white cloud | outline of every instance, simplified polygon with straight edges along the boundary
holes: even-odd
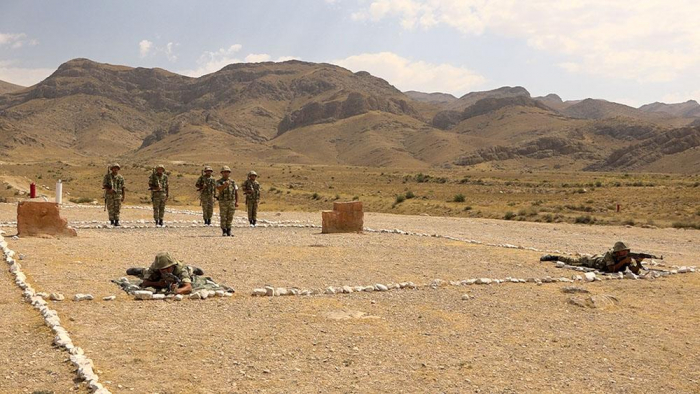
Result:
[[[245,56],[241,59],[238,54],[242,49],[242,45],[238,44],[234,44],[227,48],[221,48],[216,51],[205,51],[197,61],[197,68],[189,70],[180,71],[181,74],[193,77],[199,77],[219,70],[230,64],[237,63],[262,62],[271,61],[272,57],[267,54],[258,54],[252,53]],[[296,59],[295,57],[287,56],[281,56],[275,61],[279,62]]]
[[[38,44],[38,41],[35,39],[29,39],[25,33],[0,33],[0,47],[4,46],[8,46],[13,49],[21,48],[26,45],[34,46]]]
[[[56,69],[40,68],[25,68],[17,66],[15,61],[0,61],[0,80],[23,86],[31,86],[41,81],[53,73]]]
[[[369,2],[358,0],[361,9],[351,15],[356,20],[377,21],[388,18],[397,18],[404,29],[428,29],[436,25],[447,25],[469,35],[480,35],[486,32],[523,39],[531,48],[559,55],[566,59],[562,65],[567,71],[647,82],[662,82],[674,80],[692,71],[700,71],[700,31],[697,27],[697,17],[700,13],[700,3],[696,0],[675,0],[671,3],[665,0],[614,1],[606,0],[573,0],[569,1],[539,0],[518,1],[512,0],[373,0]]]
[[[179,44],[171,42],[169,42],[163,50],[168,60],[172,62],[176,62],[177,61],[177,57],[174,53],[174,48],[178,46],[179,46]]]
[[[140,57],[143,58],[149,55],[153,48],[153,42],[147,40],[143,40],[139,42],[139,49]]]
[[[264,62],[270,61],[271,57],[270,55],[266,54],[248,54],[244,59],[245,62],[253,63]]]
[[[464,67],[459,67],[448,64],[434,64],[421,61],[412,61],[390,52],[382,52],[380,53],[367,53],[333,61],[333,63],[349,69],[355,72],[360,71],[366,71],[387,81],[403,91],[412,90],[427,92],[443,92],[461,95],[486,82],[484,77]]]

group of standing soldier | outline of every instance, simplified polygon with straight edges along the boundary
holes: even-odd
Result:
[[[222,177],[217,180],[212,176],[213,170],[211,166],[205,166],[195,185],[199,194],[205,225],[211,225],[215,199],[218,200],[220,213],[220,225],[224,236],[232,236],[231,229],[235,209],[239,204],[238,186],[234,180],[230,178],[231,170],[228,166],[223,166],[220,173]],[[125,182],[123,176],[119,174],[120,165],[115,163],[110,165],[108,173],[104,176],[102,184],[105,194],[105,206],[108,211],[110,223],[115,226],[120,226],[119,220],[121,205],[125,197]],[[148,182],[153,208],[153,215],[156,226],[162,227],[166,203],[169,197],[169,181],[163,165],[158,165],[153,169]],[[260,185],[257,181],[258,174],[254,171],[250,171],[242,185],[250,226],[255,228],[257,221],[257,211],[260,198]]]

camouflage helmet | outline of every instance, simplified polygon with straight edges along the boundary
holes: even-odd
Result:
[[[207,166],[204,167],[203,171],[213,171],[212,167],[207,165]]]
[[[178,264],[177,260],[173,258],[166,252],[161,252],[156,255],[153,265],[153,268],[158,270],[167,268]]]
[[[615,243],[613,247],[613,252],[619,252],[625,250],[630,250],[630,248],[626,243],[622,241],[619,241]]]
[[[223,166],[220,171],[221,173],[226,172],[231,172],[231,170],[229,166]]]
[[[119,168],[119,169],[121,168],[120,164],[116,163],[112,163],[114,164],[110,164],[110,167],[109,165],[110,170],[114,168],[115,167]]]
[[[248,174],[248,176],[258,176],[258,174],[254,171],[250,171]]]
[[[165,170],[165,169],[164,165],[160,164],[159,164],[154,168],[157,169],[161,169]]]

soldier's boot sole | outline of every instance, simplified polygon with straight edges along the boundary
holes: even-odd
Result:
[[[204,275],[204,273],[202,269],[198,267],[192,267],[193,271],[193,274],[196,275],[200,276]]]
[[[126,274],[128,275],[140,277],[144,275],[143,274],[145,270],[145,268],[130,268],[126,270]]]

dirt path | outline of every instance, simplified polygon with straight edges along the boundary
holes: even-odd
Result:
[[[503,392],[549,392],[692,393],[700,391],[700,318],[697,295],[700,290],[700,274],[684,274],[656,280],[606,281],[580,285],[596,296],[611,295],[620,300],[608,308],[584,308],[568,303],[571,295],[560,292],[564,284],[509,284],[302,297],[250,298],[250,289],[264,285],[317,287],[411,281],[424,284],[434,279],[455,280],[482,277],[571,276],[571,272],[538,261],[538,252],[478,245],[444,239],[375,233],[323,236],[317,228],[234,228],[235,238],[222,238],[217,228],[192,227],[180,222],[177,227],[134,229],[84,229],[72,240],[29,238],[9,241],[11,248],[24,255],[23,269],[37,291],[94,294],[96,301],[53,303],[73,340],[94,362],[101,381],[113,392],[205,393],[214,392]],[[366,227],[393,228],[556,250],[602,251],[619,237],[646,251],[665,254],[672,264],[698,265],[700,232],[690,231],[538,224],[515,222],[367,214]],[[215,278],[240,290],[233,298],[180,302],[134,301],[108,280],[122,276],[127,267],[149,264],[159,250],[167,250],[185,262],[198,265]],[[263,219],[320,223],[319,214],[265,212]],[[100,209],[64,209],[69,220],[105,220]],[[149,211],[129,209],[123,221],[148,218]],[[0,221],[12,221],[12,206],[0,203]],[[166,220],[191,220],[199,217],[184,214],[166,216]],[[30,311],[13,288],[17,306]],[[118,295],[114,302],[101,302],[101,296]],[[475,297],[463,301],[465,292]]]

